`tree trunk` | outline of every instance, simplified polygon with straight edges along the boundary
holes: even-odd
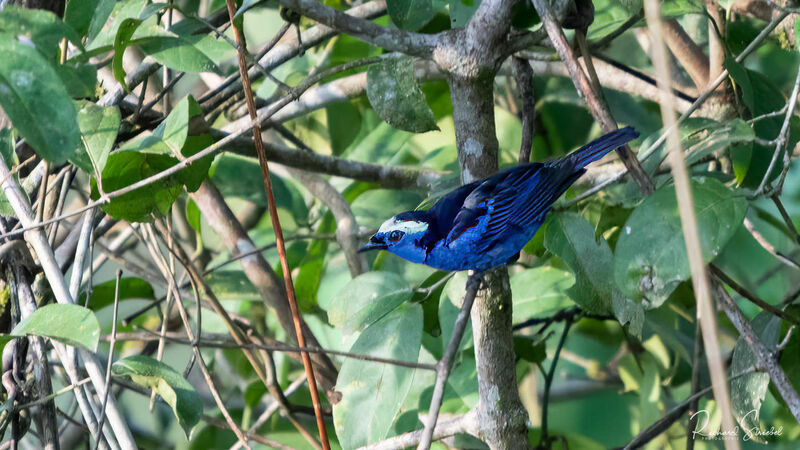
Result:
[[[493,449],[522,449],[529,448],[527,424],[528,416],[519,397],[513,343],[512,320],[512,298],[507,269],[503,266],[486,273],[484,277],[484,287],[478,294],[471,312],[480,400],[477,412],[478,436]],[[491,175],[498,170],[498,144],[495,131],[493,88],[494,74],[479,74],[476,78],[450,77],[449,81],[462,182],[466,183]]]

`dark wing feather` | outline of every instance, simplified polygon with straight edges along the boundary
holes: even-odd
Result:
[[[462,186],[456,189],[442,197],[428,210],[435,221],[435,227],[436,235],[431,237],[437,241],[447,236],[453,225],[455,219],[457,215],[462,208],[465,200],[472,192],[476,188],[484,181],[480,180]]]
[[[438,226],[440,237],[446,236],[445,246],[476,225],[485,215],[489,217],[481,236],[481,243],[476,250],[481,251],[490,248],[503,233],[510,230],[524,230],[531,227],[547,213],[552,205],[585,171],[583,167],[638,136],[632,128],[628,127],[608,134],[595,140],[564,158],[544,164],[534,163],[512,167],[482,181],[465,186],[442,198],[432,209],[440,208],[447,220]],[[437,220],[440,212],[436,211]]]

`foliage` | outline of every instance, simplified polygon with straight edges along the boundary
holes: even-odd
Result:
[[[0,106],[0,154],[11,172],[0,193],[0,341],[11,354],[11,343],[32,335],[109,356],[122,393],[117,399],[141,447],[228,448],[238,441],[225,416],[244,430],[286,446],[307,448],[315,427],[302,365],[292,347],[294,334],[260,165],[256,158],[225,1],[158,3],[148,0],[70,0],[63,15],[11,6],[0,9]],[[263,124],[277,211],[287,241],[286,255],[311,346],[342,352],[328,369],[314,356],[333,448],[352,449],[423,428],[434,391],[435,367],[449,345],[465,293],[467,274],[448,275],[385,253],[355,255],[347,245],[362,244],[383,221],[399,212],[427,206],[458,184],[460,165],[468,156],[456,148],[457,110],[450,88],[459,80],[442,65],[441,48],[404,55],[393,46],[413,44],[415,36],[457,36],[481,6],[481,0],[389,0],[367,16],[389,38],[333,21],[322,27],[307,10],[294,21],[292,9],[246,0],[237,7],[251,57],[260,54],[263,68],[250,70]],[[494,397],[478,390],[481,351],[508,354],[530,420],[526,425],[532,444],[557,447],[562,438],[572,448],[622,447],[710,382],[704,359],[695,360],[697,312],[680,213],[666,152],[652,64],[642,39],[641,1],[595,0],[593,22],[585,33],[612,117],[642,133],[632,145],[657,190],[645,196],[626,175],[596,192],[590,190],[624,168],[613,156],[594,164],[558,204],[509,271],[514,337],[500,349],[484,344],[468,322],[443,391],[441,417],[462,417]],[[707,7],[724,21],[725,83],[678,129],[689,172],[704,261],[734,281],[724,285],[796,389],[800,387],[800,329],[744,299],[754,296],[798,319],[800,175],[796,161],[800,122],[789,106],[800,61],[792,24],[783,23],[743,61],[735,58],[767,25],[731,1],[715,5],[685,0],[667,0],[661,8],[703,52],[710,44]],[[559,158],[602,133],[547,40],[529,46],[516,56],[532,58],[534,103],[532,161]],[[749,437],[782,448],[794,448],[800,427],[746,338],[721,311],[718,317],[722,354],[727,357],[733,413],[743,430],[783,428],[781,434]],[[508,60],[480,76],[494,91],[493,115],[500,168],[516,165],[523,140],[521,91]],[[85,271],[75,305],[53,304],[57,284],[40,273],[48,255],[17,256],[35,233],[23,227],[9,188],[18,183],[36,221],[54,219],[41,228],[66,282]],[[503,43],[515,44],[543,28],[532,2],[523,0],[512,10]],[[675,101],[683,112],[708,86],[693,86],[682,51],[671,47],[675,60]],[[689,423],[684,413],[651,438],[652,448],[685,448]],[[711,419],[704,433],[720,431],[718,404],[708,395],[698,405]],[[1,391],[0,435],[11,440],[12,427],[5,427],[14,399]],[[263,350],[245,355],[230,335],[231,323]],[[29,284],[39,309],[23,319],[20,284]],[[78,211],[89,204],[93,237],[82,236]],[[458,448],[482,448],[478,439],[459,432],[453,441]],[[325,0],[314,5],[345,12],[351,2]],[[318,185],[300,182],[295,169],[319,174]],[[113,330],[122,338],[111,349],[100,336]],[[146,392],[153,390],[161,406],[148,410]],[[17,357],[35,359],[35,352],[16,345]],[[31,279],[16,279],[14,266],[31,272]],[[266,387],[258,373],[266,370],[276,383]],[[214,383],[202,377],[198,364],[207,365]],[[469,69],[466,55],[446,55]],[[27,433],[28,447],[41,445],[36,434]],[[285,36],[265,48],[285,23]],[[697,448],[714,448],[714,442],[697,439]],[[76,253],[93,258],[79,268]],[[320,80],[307,86],[302,82],[323,73]]]

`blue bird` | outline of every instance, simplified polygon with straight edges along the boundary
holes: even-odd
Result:
[[[639,136],[631,126],[602,136],[563,158],[545,163],[534,162],[509,168],[487,178],[464,185],[443,196],[428,210],[410,211],[401,213],[384,222],[374,236],[358,251],[386,250],[412,262],[424,264],[437,269],[448,271],[472,270],[481,271],[493,268],[516,260],[521,250],[539,229],[552,205],[586,170],[587,165]]]

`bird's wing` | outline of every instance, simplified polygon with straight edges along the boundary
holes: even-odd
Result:
[[[472,192],[476,188],[484,181],[480,180],[462,186],[450,192],[439,199],[429,210],[435,221],[435,227],[436,235],[431,237],[436,241],[446,237],[450,230],[457,215],[462,208],[465,200]]]
[[[446,240],[447,245],[469,229],[477,225],[483,217],[487,218],[481,234],[481,244],[478,249],[489,248],[504,231],[516,228],[523,230],[530,227],[548,211],[553,203],[585,170],[575,170],[571,167],[557,167],[536,163],[532,163],[507,170],[489,178],[476,188],[465,198],[463,206],[456,216]]]

